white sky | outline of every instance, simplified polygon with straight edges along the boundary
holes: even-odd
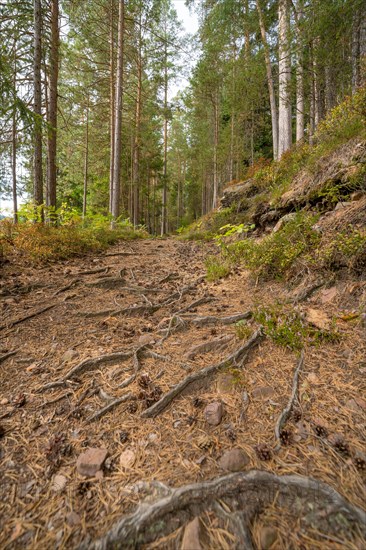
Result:
[[[198,29],[198,20],[197,16],[194,12],[189,10],[185,4],[185,0],[173,0],[173,4],[177,12],[178,18],[182,21],[185,32],[192,34],[196,33]],[[177,84],[173,85],[169,91],[169,98],[172,99],[177,93],[181,89],[187,86],[188,82],[184,76]],[[3,199],[0,196],[0,214],[4,214],[9,215],[12,211],[12,201]],[[20,200],[18,199],[18,202],[23,202]]]

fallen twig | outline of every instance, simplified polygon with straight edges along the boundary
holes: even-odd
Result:
[[[169,404],[189,386],[195,382],[204,379],[206,379],[220,370],[236,365],[240,362],[242,363],[250,349],[259,343],[264,337],[262,330],[258,329],[247,342],[228,357],[220,363],[202,369],[188,376],[167,393],[158,401],[142,413],[141,417],[154,417],[161,413]]]
[[[109,412],[122,403],[123,403],[129,400],[136,399],[136,396],[131,392],[128,393],[121,397],[116,399],[107,405],[90,416],[86,419],[86,423],[88,423],[98,419],[105,415],[105,414]]]
[[[16,349],[15,351],[11,351],[4,354],[0,356],[0,364],[1,364],[7,359],[10,357],[11,357],[18,353],[18,352]]]
[[[301,355],[294,373],[293,379],[292,390],[291,396],[286,406],[283,410],[280,416],[277,421],[275,428],[275,435],[277,442],[276,448],[277,450],[281,447],[281,443],[280,436],[284,425],[288,419],[290,415],[295,401],[298,400],[298,388],[299,378],[300,372],[303,366],[304,360],[304,351],[302,351]]]

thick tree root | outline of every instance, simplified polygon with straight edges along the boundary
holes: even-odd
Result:
[[[224,360],[218,364],[207,367],[196,372],[188,376],[167,393],[157,402],[147,409],[140,415],[143,417],[154,417],[161,413],[168,405],[188,387],[194,383],[202,380],[206,381],[213,375],[219,371],[235,365],[242,364],[246,357],[248,352],[264,338],[264,336],[261,329],[258,329],[247,342]]]
[[[233,514],[233,531],[244,541],[248,536],[248,524],[266,507],[276,502],[277,506],[292,508],[299,506],[304,515],[307,505],[313,522],[317,517],[322,531],[332,531],[333,522],[324,517],[324,510],[328,510],[328,515],[344,517],[343,522],[347,527],[347,536],[351,537],[351,527],[366,535],[366,513],[350,503],[329,485],[311,478],[294,475],[279,476],[265,471],[252,470],[248,472],[234,473],[208,481],[181,487],[174,490],[169,494],[151,504],[141,503],[133,514],[124,517],[102,538],[94,542],[87,540],[78,549],[83,550],[136,549],[171,533],[202,513],[215,510],[226,519]],[[232,512],[224,514],[217,509],[217,501],[225,502],[225,507]],[[243,518],[242,529],[240,524]]]
[[[17,351],[10,351],[0,356],[0,364],[1,364],[7,359],[13,356],[19,352]]]
[[[226,335],[225,337],[221,337],[207,342],[204,342],[191,348],[185,355],[185,359],[190,360],[194,359],[198,355],[199,355],[211,352],[215,350],[219,351],[227,347],[228,343],[233,339],[233,335]]]
[[[5,324],[1,326],[0,325],[0,330],[2,330],[8,328],[8,329],[21,323],[27,320],[35,317],[53,308],[59,304],[55,303],[57,304],[51,304],[27,315],[18,319]]]
[[[54,297],[70,289],[78,284],[78,283],[82,281],[79,279],[75,279],[72,281],[67,285],[58,289],[53,295]]]
[[[294,373],[293,380],[292,388],[292,392],[289,400],[286,406],[277,421],[275,428],[275,435],[277,442],[276,449],[278,450],[281,446],[281,440],[280,438],[282,430],[290,415],[294,405],[295,401],[298,401],[298,394],[299,376],[303,366],[304,362],[304,351],[302,351],[301,355]]]
[[[86,419],[86,423],[87,423],[91,422],[100,418],[121,404],[133,399],[136,399],[136,396],[130,392],[121,397],[114,400],[101,409],[96,412],[90,416]]]

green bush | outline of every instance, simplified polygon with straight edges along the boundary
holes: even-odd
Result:
[[[207,272],[206,276],[208,281],[215,281],[219,279],[227,276],[230,272],[230,266],[228,262],[217,256],[208,256],[205,261],[205,264]]]

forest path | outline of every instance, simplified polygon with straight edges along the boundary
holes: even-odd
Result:
[[[236,269],[228,278],[210,284],[205,280],[204,258],[213,247],[174,239],[125,241],[99,255],[36,268],[12,263],[5,267],[1,291],[2,311],[0,350],[1,387],[0,394],[2,435],[0,453],[2,476],[1,548],[73,548],[88,537],[99,538],[119,519],[152,493],[156,499],[168,490],[154,481],[173,487],[215,479],[228,469],[220,460],[227,450],[239,449],[246,469],[264,470],[279,477],[255,483],[257,488],[269,483],[281,495],[278,481],[283,474],[310,476],[330,484],[356,506],[363,506],[363,469],[356,469],[354,455],[362,451],[365,402],[360,397],[365,344],[353,328],[345,331],[341,343],[306,350],[300,380],[298,418],[290,418],[289,443],[276,450],[275,426],[290,397],[298,355],[263,339],[249,313],[254,307],[288,299],[289,291],[281,283],[256,284],[244,270]],[[351,548],[351,524],[346,520],[331,525],[313,514],[314,502],[309,508],[298,498],[299,509],[279,510],[288,496],[282,500],[268,507],[249,529],[257,547],[261,547],[265,525],[271,525],[277,548],[304,547]],[[205,527],[201,548],[241,548],[246,535],[221,508],[214,513],[195,503]],[[83,477],[75,470],[78,457],[88,448],[106,448],[109,454],[102,471],[90,478]],[[193,514],[180,517],[156,548],[174,548],[183,535],[181,527]],[[346,449],[338,453],[324,437],[324,433],[346,433]],[[200,490],[211,503],[217,488],[201,486]],[[255,502],[270,505],[255,493]],[[251,343],[250,354],[245,345],[248,339]]]

